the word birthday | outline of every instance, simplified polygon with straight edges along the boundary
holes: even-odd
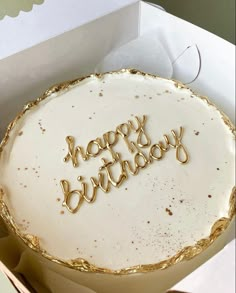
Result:
[[[69,180],[61,180],[61,185],[64,196],[63,205],[72,213],[76,213],[84,202],[92,203],[96,200],[98,188],[107,193],[110,191],[112,186],[119,188],[129,175],[137,175],[139,171],[155,161],[161,160],[165,154],[172,148],[176,150],[176,160],[183,164],[187,163],[189,159],[187,151],[182,142],[184,130],[181,126],[178,133],[172,129],[170,135],[163,134],[163,140],[152,145],[151,140],[146,132],[145,127],[147,118],[144,114],[141,118],[136,116],[134,120],[130,120],[126,123],[121,124],[117,126],[115,131],[109,131],[103,134],[102,136],[90,141],[85,148],[79,146],[75,146],[75,139],[71,136],[67,136],[66,141],[68,148],[68,152],[64,159],[65,163],[71,160],[73,167],[79,167],[81,158],[84,161],[97,157],[105,151],[111,155],[111,159],[101,158],[102,165],[100,166],[97,177],[90,177],[90,183],[85,182],[82,176],[78,176],[77,180],[81,185],[80,189],[71,190]],[[120,140],[124,141],[128,150],[133,156],[133,162],[123,159],[121,154],[114,150],[114,148]],[[114,169],[118,167],[120,171],[118,176],[114,176]],[[131,134],[137,136],[135,141],[131,141]],[[72,200],[76,195],[76,204]],[[146,152],[143,149],[150,148]]]

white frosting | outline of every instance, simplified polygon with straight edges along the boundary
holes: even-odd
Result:
[[[156,263],[173,255],[186,246],[192,245],[198,240],[208,236],[213,223],[221,217],[227,217],[230,196],[234,183],[234,164],[235,160],[234,137],[232,133],[223,121],[219,112],[205,101],[195,96],[188,89],[178,89],[172,81],[124,73],[120,74],[107,74],[101,79],[94,77],[87,78],[78,85],[59,95],[52,96],[24,115],[11,133],[11,137],[0,158],[0,183],[6,192],[5,200],[13,216],[23,232],[39,236],[41,247],[57,258],[68,259],[84,258],[97,266],[113,269],[119,269],[141,264]],[[72,214],[62,205],[63,197],[60,180],[65,179],[71,183],[72,189],[81,189],[81,184],[76,180],[79,175],[83,176],[88,183],[91,176],[97,177],[102,157],[110,157],[104,152],[100,156],[84,162],[79,157],[80,167],[73,168],[71,161],[67,163],[63,161],[68,149],[65,139],[68,135],[75,136],[75,144],[86,148],[88,142],[102,136],[106,131],[115,130],[118,125],[143,115],[148,116],[145,128],[153,145],[163,139],[163,134],[170,134],[173,128],[178,134],[180,126],[184,127],[183,144],[189,153],[189,163],[181,164],[175,159],[176,149],[170,149],[160,161],[155,161],[140,171],[138,175],[129,177],[119,188],[112,187],[110,192],[106,194],[98,190],[96,201],[92,204],[84,203],[76,214]],[[121,138],[117,148],[123,159],[134,160]],[[171,216],[165,209],[171,210]]]

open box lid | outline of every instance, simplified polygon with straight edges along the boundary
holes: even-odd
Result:
[[[7,16],[0,21],[0,34],[1,38],[0,45],[0,59],[4,58],[18,52],[31,47],[39,43],[59,35],[65,32],[73,29],[106,15],[140,1],[138,0],[95,0],[69,0],[71,1],[63,0],[58,1],[56,0],[46,0],[40,5],[35,5],[31,12],[20,12],[19,16],[12,18]]]

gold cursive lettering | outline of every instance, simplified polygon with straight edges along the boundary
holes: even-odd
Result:
[[[79,153],[84,161],[86,161],[88,158],[84,151],[82,147],[76,146],[78,147],[75,147],[74,138],[71,136],[67,136],[66,139],[66,141],[68,145],[68,154],[65,156],[64,161],[64,162],[68,162],[71,158],[73,166],[76,167],[79,165],[78,158]]]
[[[144,115],[143,114],[142,121],[139,117],[135,116],[135,119],[137,123],[138,127],[136,129],[132,121],[130,119],[128,122],[132,130],[133,129],[138,135],[137,142],[138,146],[142,147],[146,147],[150,146],[151,142],[151,141],[147,134],[146,134],[144,129],[146,121],[146,116]]]
[[[86,161],[92,157],[96,157],[100,155],[102,151],[108,150],[111,154],[113,159],[115,159],[116,155],[113,148],[118,142],[120,136],[124,140],[130,152],[134,153],[135,151],[129,139],[129,137],[132,131],[138,135],[137,142],[138,146],[144,148],[150,146],[151,142],[150,138],[148,136],[145,131],[146,116],[144,114],[142,118],[135,116],[136,125],[132,120],[129,120],[128,123],[124,123],[117,126],[116,131],[109,131],[103,134],[103,136],[90,141],[86,147],[86,151],[80,146],[75,147],[75,139],[71,136],[67,136],[66,140],[68,147],[68,152],[64,159],[64,162],[71,160],[74,167],[79,167],[79,161],[78,156],[79,158],[79,154],[83,160]]]
[[[68,209],[68,211],[72,213],[76,213],[78,211],[84,200],[84,198],[81,192],[82,191],[76,190],[70,190],[70,185],[68,181],[66,180],[61,180],[61,185],[64,195],[64,200],[62,204],[64,206]],[[75,207],[73,208],[71,204],[71,200],[73,196],[73,195],[77,195],[78,197],[77,203]]]
[[[119,187],[122,183],[127,177],[127,175],[124,171],[122,167],[122,165],[120,161],[120,157],[118,153],[116,153],[117,159],[118,160],[108,161],[104,158],[102,158],[102,161],[103,165],[99,168],[100,171],[105,170],[106,173],[109,181],[114,187]],[[115,180],[113,175],[112,174],[112,168],[118,161],[120,169],[120,174],[118,178],[118,180]]]
[[[179,132],[172,130],[170,135],[164,134],[163,137],[163,141],[151,145],[151,141],[145,130],[146,117],[144,114],[142,118],[135,116],[135,122],[130,120],[126,123],[120,124],[116,129],[116,131],[109,131],[103,134],[103,136],[89,142],[85,152],[83,148],[79,146],[75,147],[74,138],[69,135],[66,139],[68,146],[68,153],[64,159],[65,163],[72,159],[73,166],[76,167],[79,165],[78,157],[80,156],[85,161],[92,157],[96,157],[100,155],[102,151],[108,151],[112,157],[110,161],[103,157],[101,160],[102,164],[99,169],[98,176],[97,178],[93,177],[90,178],[90,184],[84,181],[82,175],[77,178],[81,185],[81,189],[71,190],[69,182],[66,180],[61,180],[61,185],[64,196],[63,206],[67,208],[69,212],[74,213],[78,211],[83,202],[92,203],[96,200],[98,189],[101,189],[104,193],[108,193],[112,186],[119,188],[125,180],[127,180],[129,174],[134,176],[138,174],[140,170],[145,168],[154,161],[158,161],[162,159],[166,153],[172,148],[175,149],[176,155],[176,160],[183,164],[187,163],[189,160],[188,152],[182,142],[184,130],[181,126]],[[119,142],[119,137],[121,137],[125,142],[130,152],[134,154],[133,163],[127,160],[122,160],[121,155],[112,148]],[[130,141],[129,137],[132,131],[137,134],[137,138],[136,142]],[[144,152],[143,148],[147,148],[149,145],[150,147],[148,154]],[[73,198],[77,195],[77,199]],[[74,201],[76,204],[72,205]]]

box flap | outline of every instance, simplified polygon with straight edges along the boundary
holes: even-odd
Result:
[[[220,252],[207,262],[201,266],[195,271],[188,276],[179,283],[173,287],[172,291],[168,292],[178,292],[205,293],[211,292],[218,293],[224,292],[231,293],[235,293],[235,247],[236,243],[234,239]]]
[[[0,22],[0,34],[1,38],[0,45],[0,59],[6,57],[30,47],[48,39],[56,36],[99,18],[105,15],[132,4],[139,1],[137,0],[95,0],[97,1],[91,0],[46,0],[43,4],[34,6],[31,12],[20,12],[19,17],[13,18],[7,16],[2,20]]]

